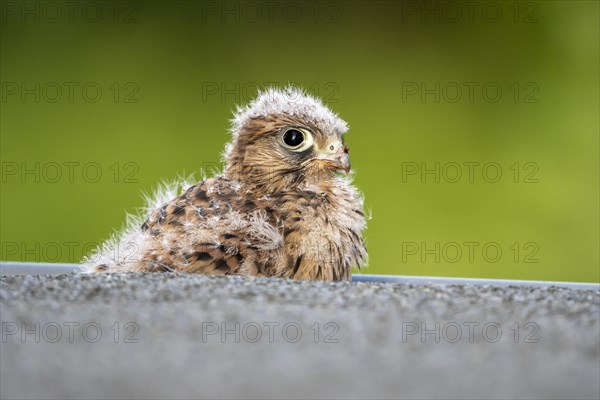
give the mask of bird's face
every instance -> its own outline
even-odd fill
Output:
[[[341,131],[327,130],[300,117],[281,115],[267,115],[259,118],[249,119],[241,129],[229,155],[229,171],[240,174],[236,178],[243,182],[267,188],[273,191],[289,188],[301,184],[326,184],[339,172],[349,173],[350,167],[349,149],[344,143]]]
[[[338,171],[349,172],[350,164],[348,150],[341,137],[348,129],[347,124],[318,99],[299,89],[289,86],[283,89],[271,88],[259,93],[258,97],[247,106],[238,109],[232,122],[233,141],[226,147],[225,158],[227,163],[226,174],[242,183],[270,192],[291,189],[300,185],[325,185],[332,182]]]
[[[289,158],[288,162],[292,165],[297,165],[304,169],[306,174],[310,174],[315,171],[336,171],[343,170],[348,174],[350,169],[349,148],[344,144],[341,136],[328,134],[322,132],[315,128],[299,125],[288,125],[281,127],[276,134],[279,143],[283,149],[284,158]]]

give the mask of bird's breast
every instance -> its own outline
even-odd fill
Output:
[[[336,191],[300,191],[287,193],[278,200],[278,207],[284,227],[284,240],[285,252],[294,268],[303,267],[309,271],[302,276],[312,279],[319,274],[339,279],[349,277],[349,272],[352,266],[360,266],[366,255],[366,250],[362,239],[361,232],[365,224],[360,198],[356,197],[352,191],[338,190]],[[300,270],[296,273],[302,275],[304,271]]]

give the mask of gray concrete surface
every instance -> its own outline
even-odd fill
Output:
[[[103,275],[12,276],[0,277],[0,296],[2,331],[0,370],[0,397],[8,398],[479,398],[600,398],[600,291],[549,287],[497,287],[482,285],[458,285],[302,282],[281,280],[172,274],[107,274]]]
[[[441,284],[462,285],[466,284],[477,285],[488,285],[500,287],[513,286],[544,287],[542,288],[554,286],[582,290],[600,290],[600,284],[595,283],[539,281],[529,280],[487,279],[467,278],[420,276],[386,275],[362,274],[355,274],[351,277],[353,282],[384,283],[425,284]],[[78,264],[42,263],[4,261],[0,263],[0,275],[56,275],[78,273],[82,267]]]

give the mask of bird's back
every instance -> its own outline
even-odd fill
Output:
[[[242,190],[239,183],[220,176],[208,179],[190,187],[182,194],[153,211],[142,225],[134,240],[125,245],[131,249],[126,256],[115,259],[113,263],[99,264],[94,267],[97,272],[126,271],[180,271],[213,274],[238,274],[269,275],[268,271],[255,268],[262,265],[266,268],[271,264],[267,258],[258,263],[257,256],[266,253],[270,253],[269,258],[277,258],[277,254],[281,250],[283,238],[277,227],[278,218],[265,200],[258,199]]]
[[[193,185],[179,195],[153,211],[137,231],[126,234],[111,247],[95,258],[105,261],[89,264],[89,268],[96,272],[146,271],[151,272],[177,271],[221,275],[238,274],[258,276],[272,276],[303,279],[320,279],[329,280],[350,279],[352,265],[359,265],[367,255],[360,232],[365,223],[359,200],[342,185],[335,190],[320,192],[312,190],[285,191],[274,195],[266,195],[243,186],[237,181],[220,176]],[[115,249],[122,250],[115,258]]]

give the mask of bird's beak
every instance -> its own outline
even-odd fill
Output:
[[[350,171],[350,167],[349,148],[347,147],[341,147],[338,151],[332,154],[325,154],[318,159],[325,163],[330,167],[335,170],[342,170],[348,175]]]

